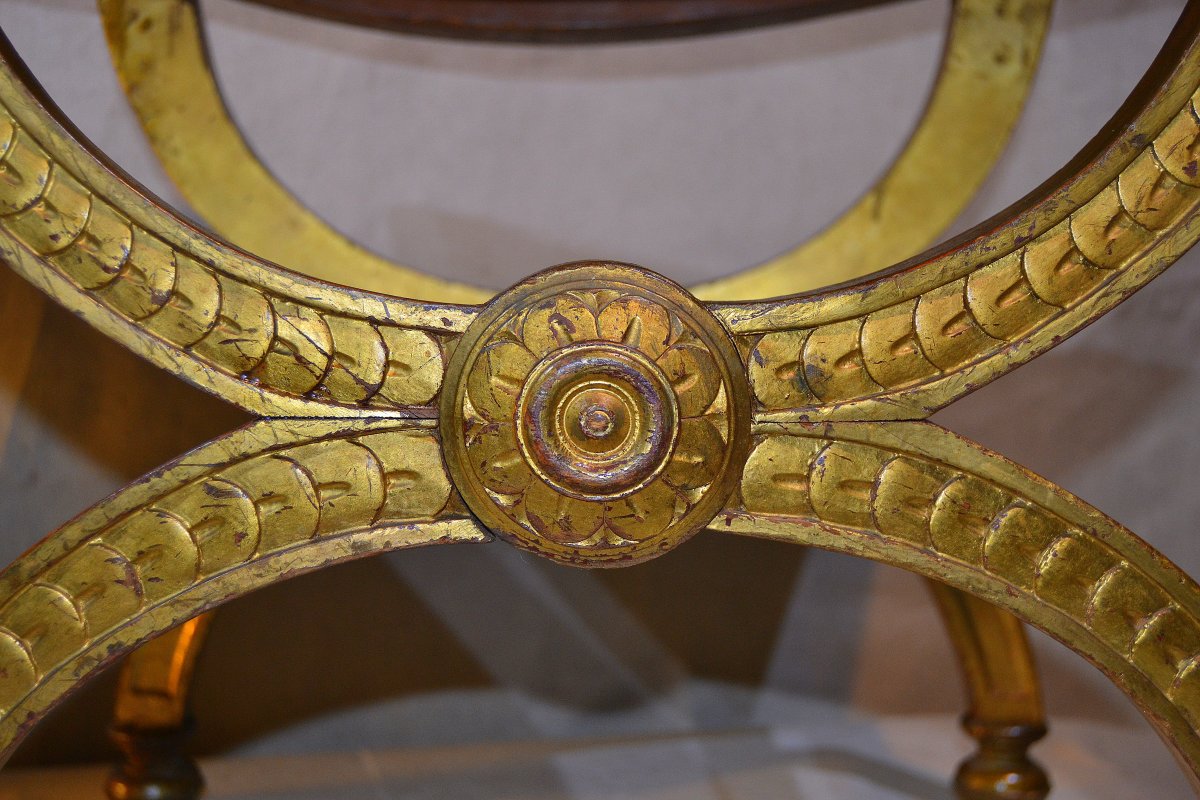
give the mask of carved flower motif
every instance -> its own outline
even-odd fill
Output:
[[[693,506],[722,469],[729,433],[726,390],[714,358],[686,320],[646,297],[609,290],[560,293],[512,316],[479,353],[467,376],[464,418],[468,460],[489,495],[527,529],[556,543],[583,548],[620,546],[649,539],[665,530]]]

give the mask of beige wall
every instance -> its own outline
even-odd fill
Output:
[[[902,143],[935,69],[946,4],[931,0],[779,29],[673,43],[579,48],[519,48],[407,39],[311,22],[222,0],[207,3],[217,66],[235,112],[265,159],[305,200],[356,238],[396,259],[499,288],[547,265],[588,256],[635,261],[689,283],[762,260],[816,230],[863,189]],[[295,581],[235,603],[219,620],[199,680],[202,749],[280,752],[413,741],[579,734],[598,730],[751,724],[778,692],[813,696],[883,715],[955,710],[961,701],[949,651],[919,580],[821,552],[801,556],[777,545],[702,539],[667,558],[622,574],[599,575],[556,568],[494,546],[383,557]],[[1200,574],[1197,407],[1200,390],[1200,255],[1192,254],[1130,302],[1069,343],[938,415],[940,421],[1058,481],[1144,536],[1194,574]],[[7,274],[0,281],[0,349],[14,336],[38,336],[28,371],[0,353],[0,414],[0,521],[0,560],[8,561],[42,534],[140,473],[239,422],[241,415],[136,361],[55,307],[43,310]],[[959,225],[960,229],[1017,199],[1070,157],[1117,107],[1149,62],[1182,4],[1176,1],[1061,0],[1033,98],[1006,160]],[[0,23],[49,90],[87,135],[134,175],[172,202],[179,200],[154,163],[110,73],[95,13],[85,0],[3,0]],[[1150,732],[1125,700],[1076,657],[1038,637],[1052,713]],[[95,758],[107,682],[85,691],[22,752],[26,759]],[[489,712],[458,715],[450,691],[465,691]],[[1145,770],[1174,770],[1163,749]],[[678,691],[696,685],[724,688],[709,696]]]

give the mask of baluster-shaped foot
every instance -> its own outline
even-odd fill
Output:
[[[931,580],[930,585],[957,653],[969,696],[969,709],[962,720],[966,732],[979,743],[977,752],[962,763],[954,779],[958,800],[1042,800],[1049,794],[1049,779],[1041,767],[1027,757],[1028,748],[1046,733],[1036,669],[1023,625],[1012,615],[980,599]]]
[[[203,642],[210,615],[201,615],[152,640],[130,654],[122,669],[110,737],[122,752],[122,761],[115,766],[106,783],[107,796],[112,800],[197,800],[203,792],[204,782],[197,765],[185,752],[185,745],[192,735],[193,722],[188,710],[188,695],[195,661]]]
[[[1047,774],[1037,763],[1028,758],[1028,747],[1045,735],[1046,729],[1041,725],[1007,725],[982,721],[967,715],[963,721],[964,730],[979,743],[979,750],[960,765],[955,780],[955,788],[959,800],[1042,800],[1049,795],[1050,785]]]
[[[113,770],[106,783],[106,792],[109,800],[199,800],[205,784],[195,761],[185,754],[185,744],[193,732],[190,718],[179,727],[156,730],[113,726],[109,734],[122,752],[123,759]]]

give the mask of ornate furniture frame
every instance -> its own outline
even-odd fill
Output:
[[[1049,1],[1010,4],[957,0],[941,72],[922,121],[896,163],[862,201],[815,239],[777,260],[690,292],[643,268],[604,262],[575,263],[539,273],[496,296],[387,263],[347,242],[288,195],[254,157],[226,113],[207,63],[197,11],[187,0],[100,0],[107,37],[127,92],[165,166],[202,217],[253,256],[191,226],[104,159],[54,107],[5,41],[0,55],[0,259],[55,300],[137,354],[261,418],[172,461],[54,532],[0,574],[0,751],[9,755],[36,721],[86,678],[126,653],[115,728],[129,758],[108,787],[112,797],[197,795],[200,777],[178,750],[188,683],[209,610],[229,599],[311,569],[389,549],[499,539],[566,564],[617,567],[660,556],[704,528],[832,549],[896,565],[931,579],[972,695],[965,725],[981,748],[956,778],[961,798],[1045,797],[1049,783],[1025,751],[1044,731],[1043,713],[1022,620],[1053,635],[1097,666],[1137,703],[1200,787],[1200,586],[1121,525],[1022,468],[923,419],[936,410],[1054,346],[1142,287],[1197,240],[1200,199],[1200,1],[1191,1],[1153,67],[1109,125],[1064,169],[1014,207],[935,249],[914,257],[965,205],[998,155],[1024,98],[1048,19]],[[428,2],[374,0],[356,21],[428,32],[543,40],[690,33],[830,10],[833,2],[647,3],[648,17],[597,25],[591,3],[547,3],[515,29],[483,14],[431,19]],[[591,34],[554,15],[565,8],[592,13]],[[330,15],[336,3],[278,1]],[[672,17],[666,9],[710,9],[700,16]]]

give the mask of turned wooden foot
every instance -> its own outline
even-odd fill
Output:
[[[157,730],[113,727],[109,734],[122,752],[122,761],[114,767],[106,783],[106,795],[111,800],[196,800],[201,797],[204,786],[203,778],[195,762],[185,754],[185,746],[192,733],[190,719],[179,727]]]
[[[959,800],[1043,800],[1049,793],[1050,785],[1047,775],[1039,765],[1028,758],[1027,752],[1030,745],[1044,736],[1046,729],[1041,725],[1006,725],[981,721],[968,715],[963,722],[964,728],[979,744],[979,750],[959,767],[955,780],[955,788]]]
[[[1041,800],[1049,794],[1050,783],[1042,768],[1027,757],[1028,748],[1047,733],[1035,665],[1022,623],[1009,613],[982,600],[939,583],[929,581],[962,668],[970,705],[963,719],[964,730],[978,743],[978,751],[962,763],[953,782],[959,800]]]
[[[195,661],[203,642],[211,615],[201,615],[148,642],[130,654],[122,668],[110,736],[123,755],[106,782],[106,796],[112,800],[196,800],[203,793],[204,783],[197,765],[186,753],[186,745],[192,734],[193,720],[188,710],[188,697]]]

